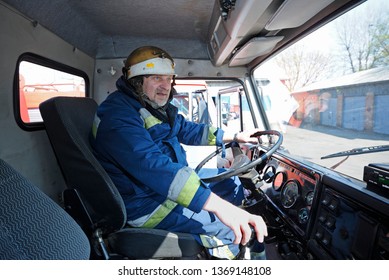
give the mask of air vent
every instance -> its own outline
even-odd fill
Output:
[[[283,39],[283,36],[277,36],[273,37],[258,37],[254,38],[249,41],[244,45],[234,54],[229,63],[229,66],[241,66],[247,64],[257,57],[268,53],[275,47],[277,43]]]

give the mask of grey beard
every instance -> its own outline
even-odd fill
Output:
[[[143,101],[148,104],[153,108],[157,110],[166,116],[166,112],[167,104],[166,104],[162,106],[159,105],[155,102],[150,100],[146,94],[144,93],[143,92],[140,96]]]

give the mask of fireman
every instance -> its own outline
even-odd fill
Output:
[[[233,259],[239,254],[240,244],[246,244],[249,240],[252,232],[251,227],[255,229],[257,239],[260,245],[267,234],[267,227],[261,216],[251,214],[238,207],[244,198],[244,192],[238,178],[233,178],[216,183],[204,184],[197,173],[188,166],[185,152],[181,144],[192,145],[222,145],[223,142],[232,141],[234,137],[217,128],[204,124],[198,124],[186,120],[170,102],[174,93],[175,67],[173,59],[165,50],[152,46],[145,46],[135,50],[128,56],[123,69],[123,74],[116,82],[117,90],[109,95],[98,108],[93,126],[91,143],[96,152],[97,157],[117,187],[125,203],[129,226],[134,227],[159,228],[171,231],[191,233],[199,243],[206,247],[212,256],[224,259]],[[256,138],[250,138],[254,131],[237,133],[234,139],[240,142],[257,142]],[[264,246],[256,246],[262,248],[253,253],[260,258],[264,257]]]

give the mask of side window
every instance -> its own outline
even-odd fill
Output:
[[[227,80],[176,80],[175,93],[171,102],[186,119],[198,123],[203,123],[219,127],[226,131],[234,133],[242,130],[254,128],[253,116],[249,104],[243,85],[237,81]]]
[[[221,128],[226,132],[235,133],[242,130],[254,128],[253,109],[250,99],[244,89],[243,84],[235,80],[207,79],[203,80],[177,79],[174,87],[176,92],[171,102],[186,119],[198,123],[202,123]],[[207,156],[215,151],[215,146],[191,146],[183,145],[186,152],[189,166],[195,168]],[[207,162],[206,167],[214,168],[217,167],[228,167],[230,163],[230,157],[221,159],[220,155]]]
[[[14,90],[15,118],[20,127],[26,130],[33,130],[43,127],[42,120],[39,109],[39,105],[44,101],[53,97],[60,96],[66,96],[85,97],[87,92],[88,82],[87,75],[82,71],[30,54],[24,54],[19,59],[15,75]]]
[[[225,131],[233,133],[240,131],[254,128],[253,116],[252,116],[251,112],[243,86],[239,85],[228,88],[220,89],[218,93],[218,118],[219,126]]]
[[[176,91],[171,102],[175,106],[177,107],[180,114],[181,114],[188,120],[198,123],[213,124],[209,116],[209,107],[208,98],[210,98],[208,90],[208,86],[206,80],[176,80],[176,84],[174,87]]]

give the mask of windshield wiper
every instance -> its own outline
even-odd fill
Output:
[[[389,151],[389,145],[381,145],[377,146],[372,146],[368,147],[356,148],[349,150],[331,154],[321,157],[321,159],[334,158],[334,157],[349,156],[360,154],[373,153],[378,152]]]

